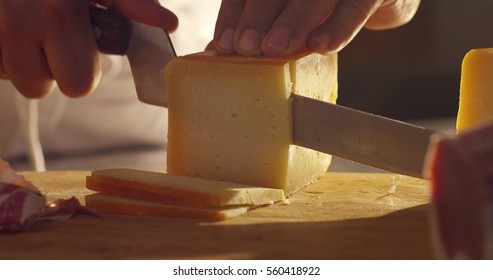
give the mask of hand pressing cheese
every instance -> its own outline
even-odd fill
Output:
[[[169,115],[168,150],[167,166],[169,174],[197,177],[265,187],[284,189],[286,194],[290,194],[311,183],[327,171],[331,159],[329,155],[292,145],[291,104],[291,92],[329,102],[335,102],[337,95],[337,55],[305,54],[286,58],[222,56],[212,52],[204,52],[177,58],[167,65],[166,79]]]

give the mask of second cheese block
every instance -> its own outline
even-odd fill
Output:
[[[485,49],[475,49],[468,52],[463,61],[462,66],[462,72],[460,92],[460,99],[458,116],[457,121],[457,128],[458,132],[484,122],[493,120],[493,48],[487,48]]]
[[[331,159],[329,155],[292,145],[292,100],[290,96],[292,92],[297,94],[335,103],[337,95],[337,55],[308,54],[285,58],[221,56],[213,52],[204,52],[177,58],[168,64],[166,74],[169,116],[167,163],[168,173],[266,187],[284,189],[288,195],[314,181],[327,171]]]

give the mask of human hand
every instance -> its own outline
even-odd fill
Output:
[[[101,75],[100,57],[90,22],[88,0],[54,0],[50,1],[8,0],[0,0],[0,78],[10,80],[20,93],[29,98],[40,98],[48,94],[54,87],[56,82],[63,93],[71,97],[77,97],[85,95],[91,92],[97,84]],[[109,0],[96,2],[115,9],[128,18],[173,31],[177,28],[178,21],[175,15],[159,5],[158,1],[152,0]]]
[[[347,45],[364,26],[370,29],[387,29],[403,25],[412,19],[421,0],[276,0],[223,0],[217,20],[213,44],[217,51],[224,54],[235,53],[243,55],[264,55],[273,56],[290,55],[303,50],[309,50],[322,53],[337,52]]]

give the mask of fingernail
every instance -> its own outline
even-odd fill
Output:
[[[250,52],[251,51],[257,50],[259,47],[260,41],[260,37],[258,32],[252,29],[250,29],[243,32],[238,42],[238,48],[244,51]]]
[[[233,45],[234,35],[235,31],[233,29],[227,28],[229,29],[225,29],[220,36],[217,42],[219,47],[222,49],[227,50],[231,50],[233,49]]]
[[[266,42],[266,45],[271,48],[278,50],[283,50],[288,48],[290,40],[290,36],[289,31],[280,29],[273,32],[268,38]]]
[[[331,42],[331,38],[330,35],[326,34],[319,34],[315,36],[314,36],[309,39],[308,44],[309,48],[316,51],[324,51],[328,50],[328,48]]]

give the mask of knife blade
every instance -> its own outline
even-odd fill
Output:
[[[432,130],[372,114],[330,103],[292,94],[293,109],[293,144],[301,146],[374,167],[392,172],[415,177],[423,178],[423,167],[431,135],[438,133]]]
[[[146,103],[163,107],[167,107],[164,74],[165,67],[168,62],[177,56],[167,32],[159,28],[147,25],[126,19],[116,11],[102,7],[90,5],[91,22],[98,46],[101,52],[108,54],[126,55],[129,61],[137,95],[140,101]]]

